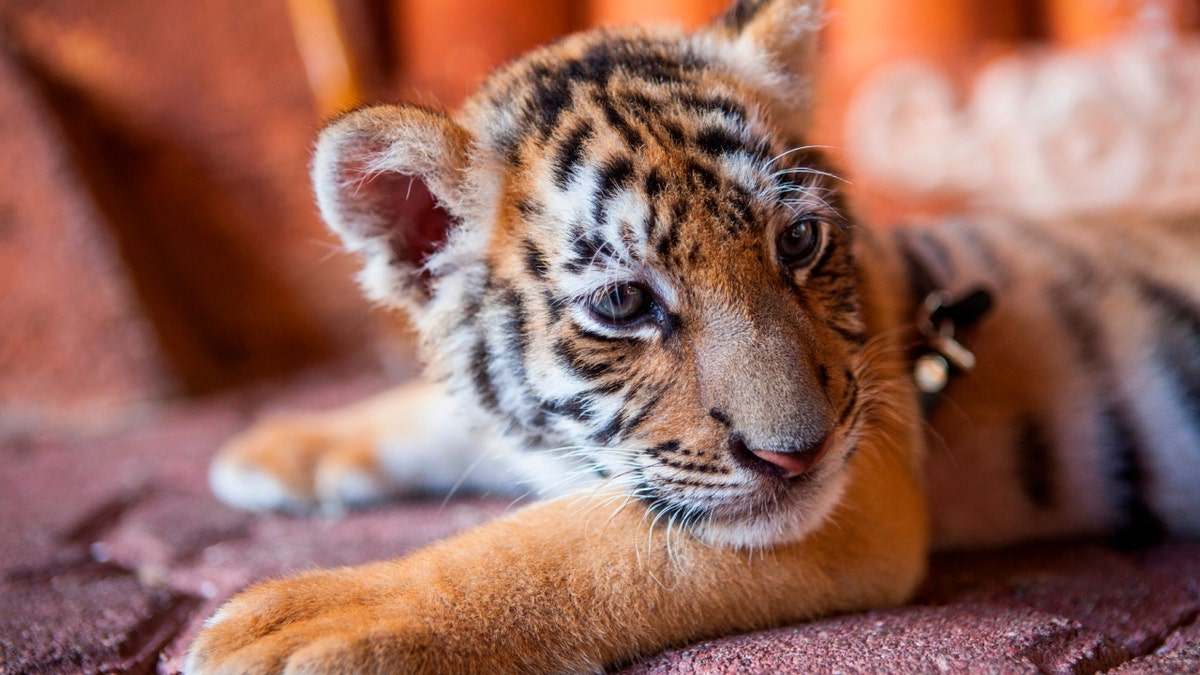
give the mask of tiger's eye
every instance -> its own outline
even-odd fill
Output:
[[[776,244],[777,255],[785,265],[794,265],[807,262],[816,251],[820,241],[820,233],[817,220],[812,218],[806,218],[793,224],[779,234]]]
[[[626,323],[642,315],[649,309],[650,293],[643,286],[633,283],[621,283],[603,289],[592,296],[589,302],[589,309],[602,319],[612,323]]]

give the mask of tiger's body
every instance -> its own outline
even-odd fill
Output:
[[[213,466],[214,488],[229,502],[252,508],[344,506],[413,488],[498,488],[529,480],[553,498],[399,561],[278,581],[251,589],[222,609],[192,648],[192,672],[300,669],[474,672],[595,670],[691,640],[903,601],[920,578],[930,540],[952,546],[1082,534],[1115,534],[1131,539],[1200,532],[1200,231],[1189,222],[1016,223],[980,217],[875,231],[853,220],[818,152],[803,143],[808,107],[807,67],[818,8],[804,1],[739,1],[722,20],[698,34],[635,29],[586,33],[534,52],[497,73],[454,119],[418,107],[368,107],[332,122],[318,145],[313,175],[324,218],[366,262],[361,281],[370,297],[411,313],[433,380],[328,415],[266,423],[227,446]],[[924,419],[910,378],[923,302],[935,290],[956,298],[986,288],[994,307],[953,336],[974,352],[978,366],[957,376]]]

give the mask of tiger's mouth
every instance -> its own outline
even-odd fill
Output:
[[[646,468],[634,493],[647,505],[658,521],[687,529],[709,543],[755,548],[794,540],[812,529],[824,519],[840,495],[843,484],[838,457],[847,457],[852,450],[852,439],[836,430],[804,452],[786,453],[751,449],[736,434],[728,444],[729,472],[721,474],[699,471],[683,474],[677,465],[659,464]]]

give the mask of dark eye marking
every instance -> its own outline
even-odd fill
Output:
[[[782,231],[776,238],[776,254],[783,265],[790,268],[801,266],[810,262],[820,247],[821,239],[821,232],[820,221],[814,217],[803,217]]]
[[[601,289],[588,298],[587,303],[588,307],[597,318],[611,325],[621,327],[631,324],[649,313],[653,296],[648,289],[638,283],[622,282]]]

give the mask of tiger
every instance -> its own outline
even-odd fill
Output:
[[[598,672],[699,640],[904,603],[921,582],[933,547],[989,546],[1067,536],[1104,535],[1130,544],[1200,533],[1200,241],[1194,219],[1127,215],[1041,222],[977,213],[876,228],[855,219],[841,179],[823,149],[810,144],[816,35],[825,14],[820,0],[740,0],[702,29],[607,27],[563,38],[500,67],[455,114],[413,104],[372,104],[337,117],[319,134],[311,172],[321,217],[364,262],[359,281],[369,299],[407,313],[418,334],[427,377],[343,409],[261,422],[217,452],[209,477],[223,500],[249,510],[343,510],[414,490],[535,490],[543,498],[401,559],[307,573],[254,585],[220,607],[189,648],[188,673],[365,672]]]

